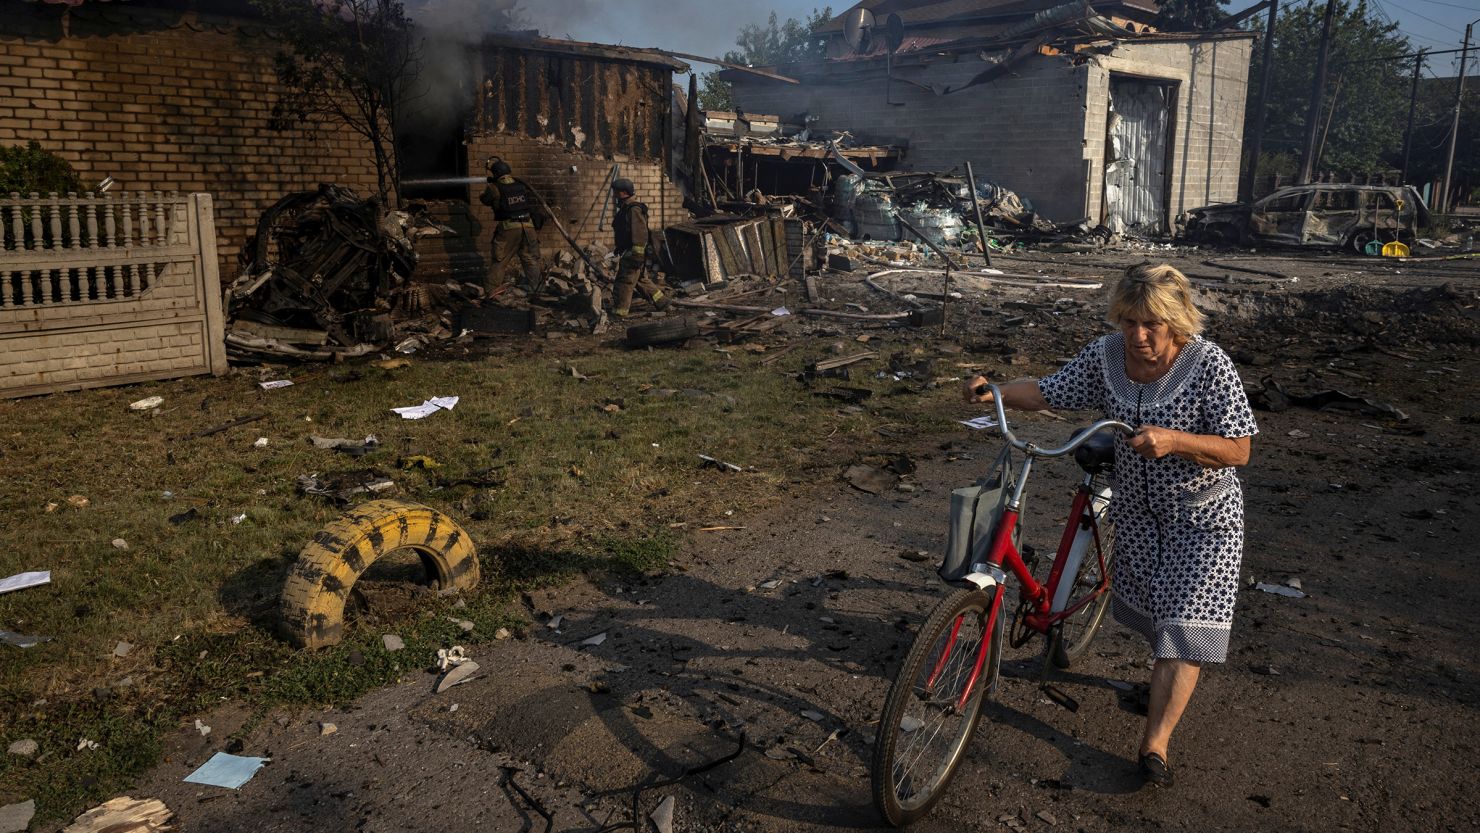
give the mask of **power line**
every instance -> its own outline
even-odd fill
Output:
[[[1437,5],[1445,6],[1471,12],[1475,12],[1480,10],[1474,7],[1465,6],[1453,3],[1445,2],[1442,0],[1421,0],[1421,2],[1425,2]]]
[[[1445,23],[1423,15],[1405,7],[1391,0],[1387,0],[1394,6],[1419,18],[1447,29],[1450,28],[1450,24]]]

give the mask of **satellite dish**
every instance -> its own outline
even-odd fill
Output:
[[[871,11],[860,7],[852,9],[843,16],[843,27],[845,40],[855,52],[867,52],[873,44],[873,30],[876,23],[875,18]]]
[[[884,29],[886,45],[890,53],[896,52],[902,44],[904,39],[904,28],[902,20],[898,14],[891,13],[886,17]]]

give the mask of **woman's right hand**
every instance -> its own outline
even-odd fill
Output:
[[[993,402],[993,395],[987,388],[989,381],[985,376],[977,375],[966,381],[963,393],[966,402],[989,404]]]

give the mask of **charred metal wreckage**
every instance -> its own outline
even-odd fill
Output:
[[[455,285],[412,283],[416,262],[415,242],[421,237],[452,232],[428,219],[424,205],[414,204],[406,210],[389,210],[378,198],[362,199],[350,189],[322,184],[318,190],[288,194],[261,215],[254,235],[242,249],[242,273],[225,291],[228,355],[235,360],[329,360],[366,354],[409,337],[445,338],[452,335],[445,302],[464,291]]]

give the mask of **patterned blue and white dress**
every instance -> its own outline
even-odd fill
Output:
[[[1180,457],[1144,458],[1119,437],[1115,449],[1115,488],[1110,510],[1115,526],[1112,578],[1114,618],[1148,638],[1156,657],[1209,662],[1226,661],[1243,547],[1243,509],[1241,488],[1234,468],[1206,468]],[[1198,336],[1183,346],[1171,369],[1159,380],[1145,385],[1130,380],[1126,374],[1124,337],[1117,332],[1093,341],[1057,373],[1039,381],[1039,389],[1052,408],[1094,410],[1133,426],[1152,425],[1198,434],[1235,438],[1253,436],[1258,429],[1234,364],[1222,349]]]

